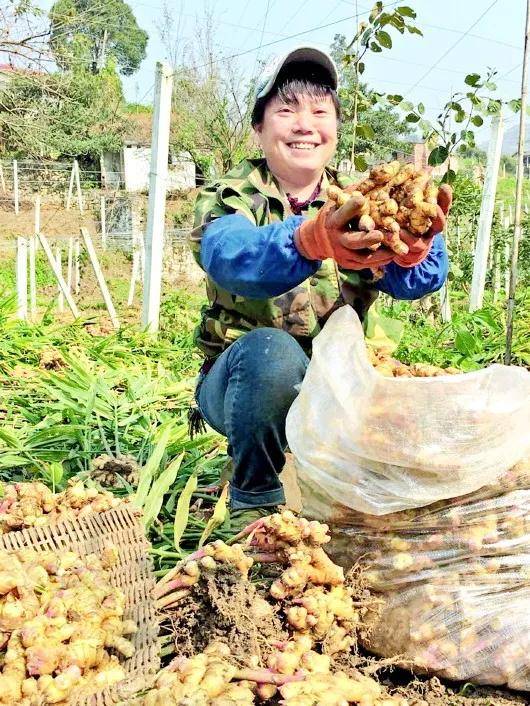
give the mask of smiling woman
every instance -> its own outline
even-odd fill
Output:
[[[350,304],[362,320],[380,290],[400,299],[417,299],[441,287],[447,274],[447,256],[442,236],[434,235],[414,266],[404,267],[394,262],[394,254],[378,246],[384,239],[381,231],[359,232],[358,220],[366,198],[357,192],[340,208],[325,196],[330,185],[348,189],[353,180],[328,166],[335,153],[340,116],[336,67],[328,54],[314,47],[302,46],[280,57],[265,69],[256,91],[252,123],[265,157],[261,159],[245,160],[216,183],[206,187],[198,197],[191,241],[195,257],[207,275],[207,291],[210,304],[204,311],[195,339],[206,357],[198,382],[195,413],[227,437],[234,467],[229,491],[234,529],[270,512],[285,500],[279,474],[285,462],[285,418],[305,374],[313,340],[333,310]]]

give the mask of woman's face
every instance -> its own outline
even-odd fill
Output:
[[[277,97],[272,98],[266,106],[262,123],[255,128],[269,167],[274,175],[290,183],[308,181],[320,174],[335,152],[337,141],[337,117],[335,107],[330,96],[322,98],[313,98],[307,95],[299,95],[297,103],[286,104]]]

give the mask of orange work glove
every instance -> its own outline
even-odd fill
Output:
[[[438,192],[437,200],[438,204],[438,215],[433,220],[431,228],[424,236],[420,237],[415,236],[408,231],[403,229],[400,232],[400,238],[409,248],[409,252],[405,255],[395,255],[394,260],[398,265],[409,268],[421,263],[427,257],[435,235],[443,231],[446,225],[446,217],[451,207],[453,195],[451,187],[447,184],[442,184]]]
[[[364,202],[364,198],[359,193],[358,198],[354,197],[338,209],[336,202],[330,200],[321,208],[314,219],[304,221],[295,233],[294,239],[295,245],[301,255],[310,260],[323,260],[329,258],[334,259],[338,265],[346,269],[358,270],[368,268],[377,268],[392,261],[393,253],[380,249],[373,251],[368,250],[369,247],[381,243],[383,239],[382,233],[376,230],[368,232],[360,231],[352,231],[349,225],[350,221],[360,215],[361,208]]]

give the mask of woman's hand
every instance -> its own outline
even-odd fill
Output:
[[[377,268],[392,261],[394,254],[385,249],[369,250],[369,248],[382,244],[383,234],[377,230],[367,232],[363,231],[352,231],[349,224],[353,219],[359,217],[365,200],[362,194],[350,198],[346,204],[338,208],[335,202],[330,200],[320,209],[315,219],[304,221],[295,234],[294,242],[299,252],[306,258],[310,260],[323,260],[332,257],[342,268],[357,270],[368,268]]]
[[[400,239],[409,247],[409,252],[405,255],[396,255],[393,259],[396,264],[405,267],[412,267],[422,262],[427,256],[430,250],[434,236],[444,230],[446,225],[447,215],[451,207],[453,195],[451,187],[447,184],[442,184],[438,191],[437,200],[438,204],[437,206],[438,214],[433,220],[431,228],[424,236],[420,237],[412,235],[409,231],[402,229],[400,232]]]

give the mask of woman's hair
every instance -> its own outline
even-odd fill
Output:
[[[340,120],[340,105],[336,91],[332,88],[328,71],[316,64],[309,64],[302,62],[293,62],[282,68],[272,89],[267,95],[257,100],[254,106],[251,117],[251,123],[253,127],[262,123],[266,106],[275,97],[287,104],[298,104],[300,96],[304,95],[317,100],[330,97],[334,105],[338,120]]]

